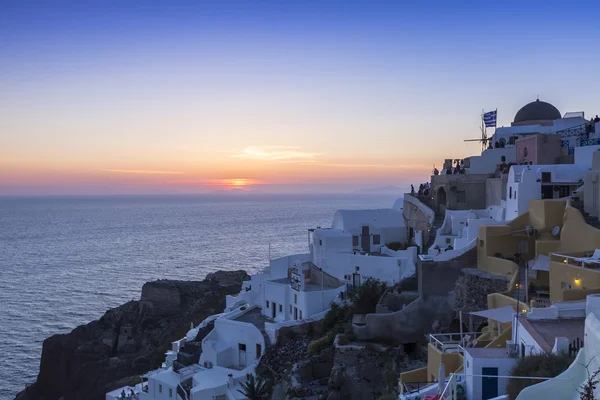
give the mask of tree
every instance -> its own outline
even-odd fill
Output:
[[[600,375],[600,368],[591,374],[589,371],[589,367],[593,359],[589,363],[585,365],[587,372],[587,377],[586,381],[582,384],[580,388],[577,392],[578,392],[580,396],[580,400],[595,400],[594,390],[596,389],[596,385],[600,382],[598,375]]]
[[[263,377],[256,378],[254,374],[248,374],[246,382],[241,384],[243,390],[237,390],[242,394],[250,400],[264,400],[268,398],[268,387],[267,382]]]

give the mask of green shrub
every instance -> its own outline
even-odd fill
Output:
[[[330,332],[322,337],[311,342],[308,346],[308,354],[313,355],[317,354],[329,347],[332,346],[335,339],[336,333]]]
[[[322,321],[322,326],[325,331],[331,330],[337,325],[347,320],[351,319],[353,312],[347,307],[341,307],[335,303],[332,303],[330,309],[325,316]]]
[[[547,354],[546,353],[527,356],[520,359],[510,372],[510,376],[516,376],[525,377],[529,376],[534,377],[555,377],[566,370],[574,361],[574,357],[567,354]],[[507,387],[507,393],[510,399],[516,399],[519,393],[526,387],[543,382],[542,380],[526,379],[509,379]]]
[[[352,296],[353,307],[353,314],[363,314],[374,313],[376,309],[376,306],[386,289],[387,285],[384,283],[372,278],[368,278]]]
[[[406,243],[398,242],[392,242],[385,245],[391,250],[396,251],[402,250],[406,250],[408,246],[407,245]]]

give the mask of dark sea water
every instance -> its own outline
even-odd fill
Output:
[[[14,399],[16,393],[35,380],[38,372],[42,341],[53,334],[67,333],[75,327],[98,318],[108,309],[132,299],[139,299],[141,286],[147,281],[163,278],[190,280],[201,280],[212,271],[242,269],[254,274],[268,264],[269,241],[273,257],[307,251],[307,227],[330,226],[335,210],[342,208],[374,208],[391,207],[395,198],[391,195],[359,195],[243,197],[219,196],[159,196],[63,198],[0,198],[0,352],[2,359],[0,366],[0,400]]]

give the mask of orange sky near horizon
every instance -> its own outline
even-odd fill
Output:
[[[41,157],[23,154],[17,157],[4,157],[0,163],[0,194],[3,187],[7,193],[32,192],[26,188],[37,188],[40,194],[52,192],[65,193],[77,193],[77,188],[84,188],[91,185],[100,189],[110,187],[109,192],[115,192],[115,187],[120,187],[122,193],[152,192],[155,188],[158,192],[167,191],[197,193],[209,191],[238,189],[252,190],[262,186],[320,185],[352,188],[391,185],[408,186],[416,176],[425,177],[429,175],[432,167],[422,160],[409,157],[404,158],[356,156],[346,157],[306,151],[294,146],[250,146],[230,154],[216,153],[198,154],[194,157],[183,156],[178,160],[165,161],[166,157],[139,159],[125,157],[109,162],[109,157],[82,157],[79,153]]]

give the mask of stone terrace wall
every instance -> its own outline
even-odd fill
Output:
[[[505,277],[488,273],[478,269],[466,268],[461,271],[461,274],[456,282],[456,289],[455,287],[456,297],[455,310],[465,312],[478,311],[487,309],[487,295],[494,293],[501,293],[506,291],[509,279]]]
[[[419,296],[430,295],[436,295],[445,296],[454,289],[463,268],[477,268],[477,251],[475,247],[464,254],[451,260],[445,261],[419,261],[417,274],[418,278]]]

